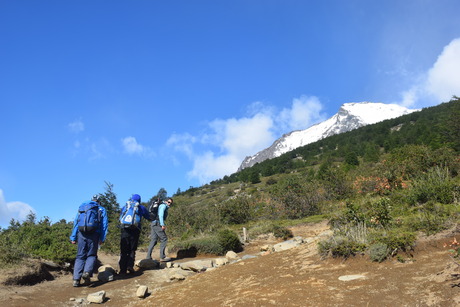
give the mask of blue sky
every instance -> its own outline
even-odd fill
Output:
[[[343,103],[364,101],[396,103],[412,108],[431,106],[460,95],[460,2],[456,0],[317,0],[260,0],[130,1],[105,0],[91,1],[26,1],[0,0],[0,226],[5,227],[12,218],[22,221],[31,209],[40,218],[47,216],[55,223],[61,219],[72,220],[79,204],[96,193],[103,193],[106,181],[112,183],[119,201],[123,202],[133,193],[140,194],[145,201],[164,187],[172,196],[179,188],[183,191],[235,172],[244,158],[269,146],[284,133],[306,128],[335,114]]]

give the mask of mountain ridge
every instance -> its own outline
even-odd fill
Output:
[[[240,171],[257,163],[274,158],[300,147],[314,142],[320,140],[329,136],[346,132],[371,124],[394,118],[420,110],[416,109],[410,109],[394,104],[388,104],[364,101],[365,102],[352,102],[343,104],[335,115],[324,121],[311,126],[303,130],[295,130],[282,135],[279,139],[275,140],[271,146],[260,151],[254,155],[245,157],[238,169]]]

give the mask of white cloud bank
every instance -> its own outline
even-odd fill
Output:
[[[434,65],[429,71],[426,86],[428,92],[432,94],[441,101],[449,101],[453,95],[460,96],[460,38],[457,38],[448,45],[446,46]]]
[[[259,102],[250,105],[251,116],[235,119],[217,119],[207,124],[208,131],[199,136],[193,136],[189,134],[175,134],[170,137],[167,144],[179,152],[186,154],[193,162],[193,169],[187,174],[192,178],[196,178],[202,184],[218,179],[236,172],[244,158],[257,152],[271,145],[281,134],[292,130],[305,129],[316,123],[325,119],[321,113],[322,106],[318,98],[303,96],[293,100],[291,107],[278,111],[273,107],[268,107]],[[207,149],[199,152],[199,146],[214,147],[214,151]]]
[[[408,107],[417,106],[421,100],[426,100],[433,101],[435,105],[443,102],[447,102],[451,100],[452,96],[460,96],[460,37],[451,41],[443,50],[432,67],[424,74],[420,76],[418,81],[409,90],[402,92],[402,100],[399,104]]]
[[[0,225],[8,225],[12,218],[13,219],[21,221],[25,220],[27,216],[31,211],[35,213],[35,210],[29,205],[25,203],[19,201],[7,202],[4,197],[2,188],[0,191]]]

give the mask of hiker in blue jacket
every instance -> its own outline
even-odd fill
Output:
[[[151,224],[151,240],[148,248],[147,255],[146,259],[152,259],[151,255],[154,248],[157,243],[158,239],[160,240],[160,261],[163,262],[171,261],[171,257],[166,257],[165,251],[168,239],[165,231],[166,229],[166,220],[168,215],[168,211],[173,202],[173,198],[168,198],[166,202],[161,202],[157,209],[157,214],[153,214],[152,218],[153,220]]]
[[[120,216],[121,232],[120,247],[119,274],[123,275],[127,273],[131,274],[135,272],[134,269],[135,255],[138,245],[141,228],[141,222],[142,218],[149,220],[151,220],[149,212],[141,203],[141,197],[137,194],[133,194],[126,204],[122,209]]]
[[[77,244],[77,253],[74,266],[73,279],[73,286],[76,287],[80,286],[80,279],[83,278],[85,285],[89,284],[92,276],[97,257],[97,253],[99,245],[105,242],[108,228],[108,219],[106,211],[99,203],[99,195],[94,195],[91,201],[86,201],[79,207],[79,211],[75,218],[72,232],[70,238],[71,244]],[[85,221],[91,220],[89,224],[85,224]],[[93,211],[93,216],[89,213]]]

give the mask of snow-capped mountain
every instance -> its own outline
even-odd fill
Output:
[[[245,168],[268,159],[274,158],[300,147],[314,142],[332,135],[343,133],[363,126],[398,117],[419,110],[410,109],[394,104],[389,104],[366,102],[353,102],[343,104],[337,113],[329,119],[304,130],[298,130],[285,134],[277,140],[269,147],[252,156],[249,156],[244,159],[238,170],[239,171]]]

